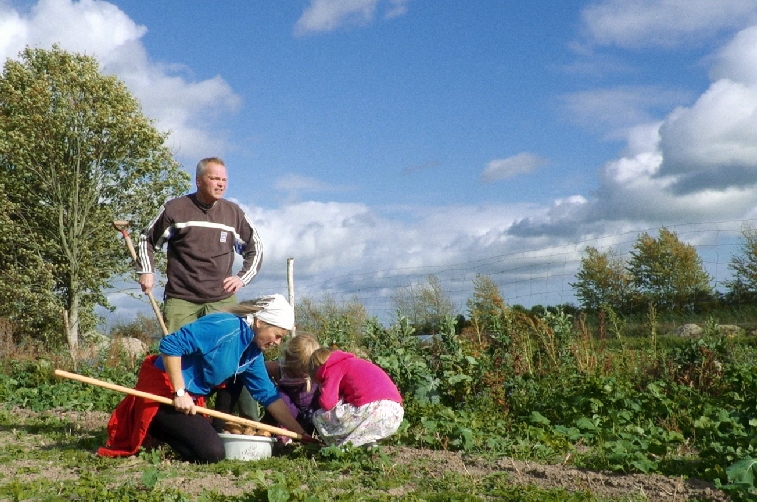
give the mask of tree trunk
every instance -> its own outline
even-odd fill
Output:
[[[79,294],[76,288],[71,288],[70,309],[66,313],[65,327],[68,346],[71,353],[75,354],[78,348],[79,332]]]

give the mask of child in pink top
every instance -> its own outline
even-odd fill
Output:
[[[320,385],[319,403],[321,408],[313,414],[313,423],[322,440],[328,444],[343,445],[350,443],[354,446],[374,443],[395,433],[402,422],[404,414],[401,395],[393,381],[381,368],[369,361],[361,359],[350,353],[326,348],[320,348],[312,354],[310,361],[310,373]]]

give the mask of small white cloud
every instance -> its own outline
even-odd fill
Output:
[[[546,164],[547,160],[534,154],[527,152],[523,152],[514,156],[502,159],[497,159],[490,161],[481,176],[481,181],[485,183],[489,183],[513,177],[522,174],[526,174],[530,173]]]
[[[310,3],[296,23],[295,30],[295,35],[304,35],[310,33],[332,31],[343,26],[363,26],[369,24],[374,20],[380,0],[310,0]],[[407,4],[410,0],[390,0],[383,18],[389,19],[404,15],[407,11]]]
[[[613,135],[639,124],[649,122],[669,112],[673,107],[690,101],[692,97],[689,92],[661,88],[656,86],[625,86],[615,88],[578,92],[564,95],[562,99],[564,108],[574,122],[594,130],[613,131],[607,135]]]
[[[390,19],[394,18],[399,17],[407,13],[408,9],[407,4],[409,0],[390,0],[390,5],[384,15],[385,19]]]
[[[649,47],[673,47],[709,38],[726,29],[738,29],[752,24],[757,18],[757,3],[751,0],[601,0],[586,7],[582,12],[582,18],[584,30],[592,41],[604,45],[615,45],[628,48]]]
[[[302,193],[343,193],[351,190],[354,188],[344,185],[330,185],[314,178],[291,174],[278,179],[275,183],[275,189],[286,193],[286,202],[291,203],[298,201]]]

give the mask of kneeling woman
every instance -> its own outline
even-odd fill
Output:
[[[209,314],[163,338],[159,347],[160,355],[148,356],[143,363],[138,376],[137,389],[173,399],[173,407],[134,396],[127,396],[118,406],[108,423],[108,443],[97,451],[100,455],[112,457],[132,455],[137,452],[147,436],[170,445],[184,460],[201,463],[214,463],[226,458],[223,444],[212,424],[206,417],[196,414],[195,406],[204,406],[204,398],[221,385],[241,382],[278,422],[288,429],[304,435],[304,431],[281,399],[266,370],[263,351],[279,345],[294,325],[294,310],[280,294],[240,303],[223,313]]]

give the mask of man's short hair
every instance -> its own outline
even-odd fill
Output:
[[[223,160],[217,157],[212,157],[208,158],[205,158],[199,161],[196,168],[196,177],[201,177],[204,173],[208,164],[216,164],[221,165],[225,167],[225,164]]]

